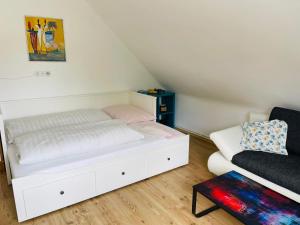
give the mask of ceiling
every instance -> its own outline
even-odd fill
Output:
[[[155,77],[160,81],[162,85],[177,92],[197,97],[214,99],[239,104],[268,107],[275,104],[293,105],[300,106],[300,12],[300,0],[294,0],[191,0],[187,1],[177,0],[124,0],[120,1],[106,0],[87,0],[95,10]]]

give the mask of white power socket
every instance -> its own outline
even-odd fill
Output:
[[[34,72],[34,75],[38,77],[47,77],[51,76],[51,72],[49,71],[38,71]]]

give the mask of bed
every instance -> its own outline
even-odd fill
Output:
[[[130,129],[135,139],[125,141],[115,145],[109,145],[87,152],[75,147],[70,149],[78,152],[72,155],[68,150],[63,157],[56,158],[52,155],[43,157],[33,157],[29,154],[27,159],[24,155],[19,155],[20,147],[16,141],[11,142],[6,127],[9,120],[26,116],[41,115],[51,112],[62,112],[84,108],[103,108],[110,105],[125,104],[130,104],[156,116],[156,101],[154,97],[131,92],[60,97],[56,98],[19,100],[1,103],[1,117],[0,121],[1,135],[4,156],[8,182],[12,184],[18,219],[21,222],[59,209],[139,181],[187,164],[189,153],[189,136],[170,128],[152,121],[133,122],[123,127],[122,122],[113,119],[107,123]],[[43,133],[33,135],[34,142]],[[135,132],[144,138],[134,136]],[[26,139],[24,150],[28,144],[28,139]],[[59,129],[67,130],[67,125]],[[84,145],[92,141],[87,140]],[[100,139],[95,135],[95,140]],[[107,133],[106,127],[103,132]],[[88,132],[87,135],[94,135]]]

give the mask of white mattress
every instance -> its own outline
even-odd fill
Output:
[[[146,122],[149,124],[141,123],[132,124],[131,127],[136,130],[142,133],[146,137],[140,140],[116,146],[106,148],[99,151],[95,150],[88,153],[79,154],[72,156],[65,157],[61,159],[40,163],[35,164],[23,165],[19,164],[17,158],[16,149],[14,145],[10,144],[8,147],[8,158],[10,163],[12,178],[17,178],[35,174],[51,173],[69,170],[85,166],[87,166],[105,159],[107,157],[111,157],[115,154],[118,154],[121,150],[125,153],[128,151],[137,151],[140,149],[147,147],[151,147],[155,148],[169,145],[170,140],[179,136],[184,135],[173,129],[160,125],[160,124],[156,126],[156,122]],[[172,138],[163,136],[167,129],[172,132]],[[148,125],[152,127],[157,127],[157,132],[152,129],[147,129]],[[160,129],[164,130],[163,132],[159,132]],[[176,133],[178,135],[173,135]]]

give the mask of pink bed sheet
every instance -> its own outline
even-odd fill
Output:
[[[152,135],[155,135],[169,139],[174,138],[179,136],[183,136],[184,134],[174,129],[159,123],[152,121],[148,121],[144,122],[140,122],[132,124],[129,125],[131,126],[139,131]]]

